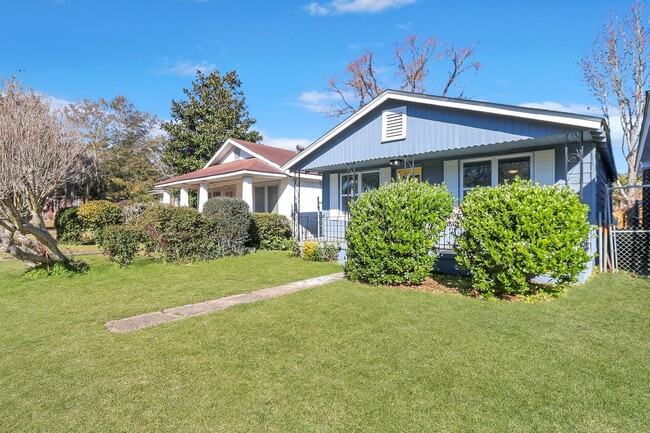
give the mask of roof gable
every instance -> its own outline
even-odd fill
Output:
[[[283,166],[284,170],[313,169],[329,165],[405,155],[413,155],[441,150],[455,149],[502,142],[510,142],[559,135],[580,130],[601,130],[603,123],[602,118],[539,109],[431,96],[397,91],[386,91],[317,140]],[[409,133],[405,140],[382,144],[381,133],[381,111],[405,105],[408,109],[407,120]],[[324,156],[332,147],[337,147],[336,151]]]
[[[171,184],[176,184],[191,181],[196,181],[200,179],[216,176],[232,174],[244,172],[253,172],[277,174],[284,174],[279,168],[273,167],[255,158],[250,158],[237,161],[214,165],[182,175],[173,177],[159,182],[154,187],[168,186]]]
[[[205,168],[222,163],[234,149],[238,149],[242,151],[248,156],[258,159],[274,167],[279,168],[295,156],[297,152],[289,150],[257,143],[254,143],[239,139],[229,138],[223,144],[217,151],[204,167]]]

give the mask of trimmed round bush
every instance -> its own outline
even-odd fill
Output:
[[[214,246],[214,250],[216,257],[243,254],[246,250],[245,246],[249,238],[249,229],[251,225],[251,218],[249,208],[246,202],[240,199],[224,197],[211,198],[206,202],[203,208],[203,215],[210,221],[212,233],[211,236]]]
[[[108,226],[103,229],[102,234],[101,248],[102,252],[108,256],[112,263],[120,267],[125,267],[129,265],[133,262],[138,251],[141,235],[140,231],[132,227],[124,226]]]
[[[266,213],[251,213],[250,239],[253,247],[257,248],[271,250],[286,250],[290,244],[286,241],[292,238],[291,226],[289,220],[286,216],[282,215]]]
[[[92,233],[97,243],[101,245],[101,233],[104,228],[109,226],[122,224],[123,218],[122,209],[116,204],[106,200],[96,200],[87,202],[78,208],[78,217],[82,224],[84,229]]]
[[[57,234],[57,240],[61,242],[68,242],[73,243],[80,242],[84,231],[83,225],[78,216],[78,207],[71,207],[69,208],[63,208],[57,211],[54,223]]]
[[[433,270],[436,258],[436,245],[441,232],[445,229],[447,220],[453,209],[453,198],[443,185],[433,185],[413,179],[407,179],[382,186],[378,189],[364,192],[351,205],[349,226],[346,231],[347,251],[346,274],[350,279],[366,281],[372,284],[420,284]]]
[[[136,227],[142,234],[146,252],[158,260],[174,263],[186,263],[199,260],[214,258],[214,251],[212,239],[212,227],[209,221],[200,214],[196,209],[185,207],[174,207],[166,205],[156,205],[145,210],[138,219]]]
[[[529,282],[534,276],[547,275],[556,280],[558,288],[576,280],[579,273],[584,270],[590,258],[583,246],[590,233],[590,226],[587,219],[589,210],[588,206],[581,203],[577,194],[567,187],[534,185],[529,181],[516,181],[493,188],[476,188],[467,193],[461,207],[462,211],[458,221],[460,231],[455,249],[457,265],[470,272],[474,289],[485,295],[494,295],[498,296],[528,294],[533,287]]]

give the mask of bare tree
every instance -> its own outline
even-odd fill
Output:
[[[13,78],[3,81],[0,90],[0,229],[0,246],[17,258],[30,265],[67,260],[45,225],[42,214],[46,199],[56,190],[79,174],[80,163],[85,154],[79,134],[59,113],[52,111],[50,106],[41,95],[25,89]]]
[[[604,116],[609,120],[611,112],[619,115],[623,134],[623,138],[620,147],[627,163],[627,185],[636,186],[638,182],[635,166],[638,149],[638,144],[644,104],[644,91],[648,83],[648,31],[643,14],[643,5],[635,0],[630,9],[630,14],[621,18],[611,14],[608,20],[598,33],[591,52],[583,57],[581,64],[584,77],[593,95],[598,101]],[[633,188],[627,191],[622,191],[626,207],[631,207],[636,199],[636,189]]]
[[[424,93],[428,91],[430,84],[427,80],[429,76],[432,63],[444,60],[451,62],[451,70],[447,72],[446,78],[440,94],[445,97],[453,86],[458,86],[458,80],[460,76],[471,70],[478,71],[481,67],[481,63],[471,61],[476,45],[457,49],[453,46],[442,50],[437,39],[431,37],[425,40],[420,44],[416,35],[411,35],[406,38],[404,42],[395,46],[394,57],[397,69],[395,73],[400,80],[400,89],[416,93]],[[331,78],[328,83],[328,90],[336,95],[340,99],[341,105],[327,107],[323,113],[331,117],[338,117],[356,112],[381,93],[384,86],[379,83],[377,68],[373,64],[374,56],[371,51],[366,51],[358,58],[347,65],[344,76]],[[462,88],[458,96],[463,97]]]
[[[343,105],[339,107],[332,106],[327,108],[325,114],[331,117],[339,117],[346,114],[354,112],[361,108],[382,92],[381,88],[377,82],[376,72],[373,66],[373,60],[374,54],[370,51],[366,51],[358,58],[346,66],[346,77],[341,79],[333,78],[330,79],[328,85],[330,91],[338,95]]]

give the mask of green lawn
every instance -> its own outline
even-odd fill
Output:
[[[259,253],[248,256],[184,266],[166,266],[143,260],[127,271],[113,268],[100,257],[87,257],[93,268],[90,274],[65,280],[27,281],[20,276],[21,265],[15,262],[0,263],[0,431],[114,431],[118,432],[196,431],[307,431],[602,432],[647,432],[650,421],[650,280],[608,275],[595,276],[584,286],[573,288],[557,300],[536,303],[485,301],[456,295],[371,287],[344,281],[269,300],[127,334],[111,334],[103,328],[105,321],[174,305],[202,300],[337,271],[340,267],[287,258],[283,253]]]

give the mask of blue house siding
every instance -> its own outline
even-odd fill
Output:
[[[370,112],[356,123],[303,160],[299,166],[308,170],[340,165],[343,161],[356,163],[363,167],[362,162],[383,159],[388,159],[397,155],[419,155],[438,151],[467,149],[489,144],[518,142],[544,138],[552,136],[557,137],[576,131],[577,129],[564,126],[487,114],[435,107],[412,103],[407,105],[407,134],[405,140],[381,143],[381,111],[405,105],[389,101]],[[531,145],[535,143],[520,143]]]
[[[469,159],[493,158],[501,156],[526,153],[531,155],[533,179],[545,184],[569,185],[590,208],[589,219],[591,224],[597,225],[599,212],[604,212],[608,205],[607,185],[616,174],[607,128],[599,118],[510,107],[487,103],[469,102],[408,94],[406,99],[403,92],[388,92],[318,140],[291,164],[292,169],[315,170],[323,175],[323,208],[325,216],[338,224],[346,224],[346,214],[340,211],[340,175],[351,172],[380,171],[380,179],[387,179],[391,159],[402,158],[422,169],[422,180],[437,184],[447,180],[451,191],[460,196],[462,161]],[[406,106],[406,125],[405,138],[382,143],[382,111]],[[447,272],[455,271],[453,256],[445,252],[438,260],[437,270]],[[597,252],[597,239],[595,232],[588,245],[589,254]],[[584,139],[581,163],[577,156],[579,132]],[[593,267],[593,261],[582,278],[587,278]]]

